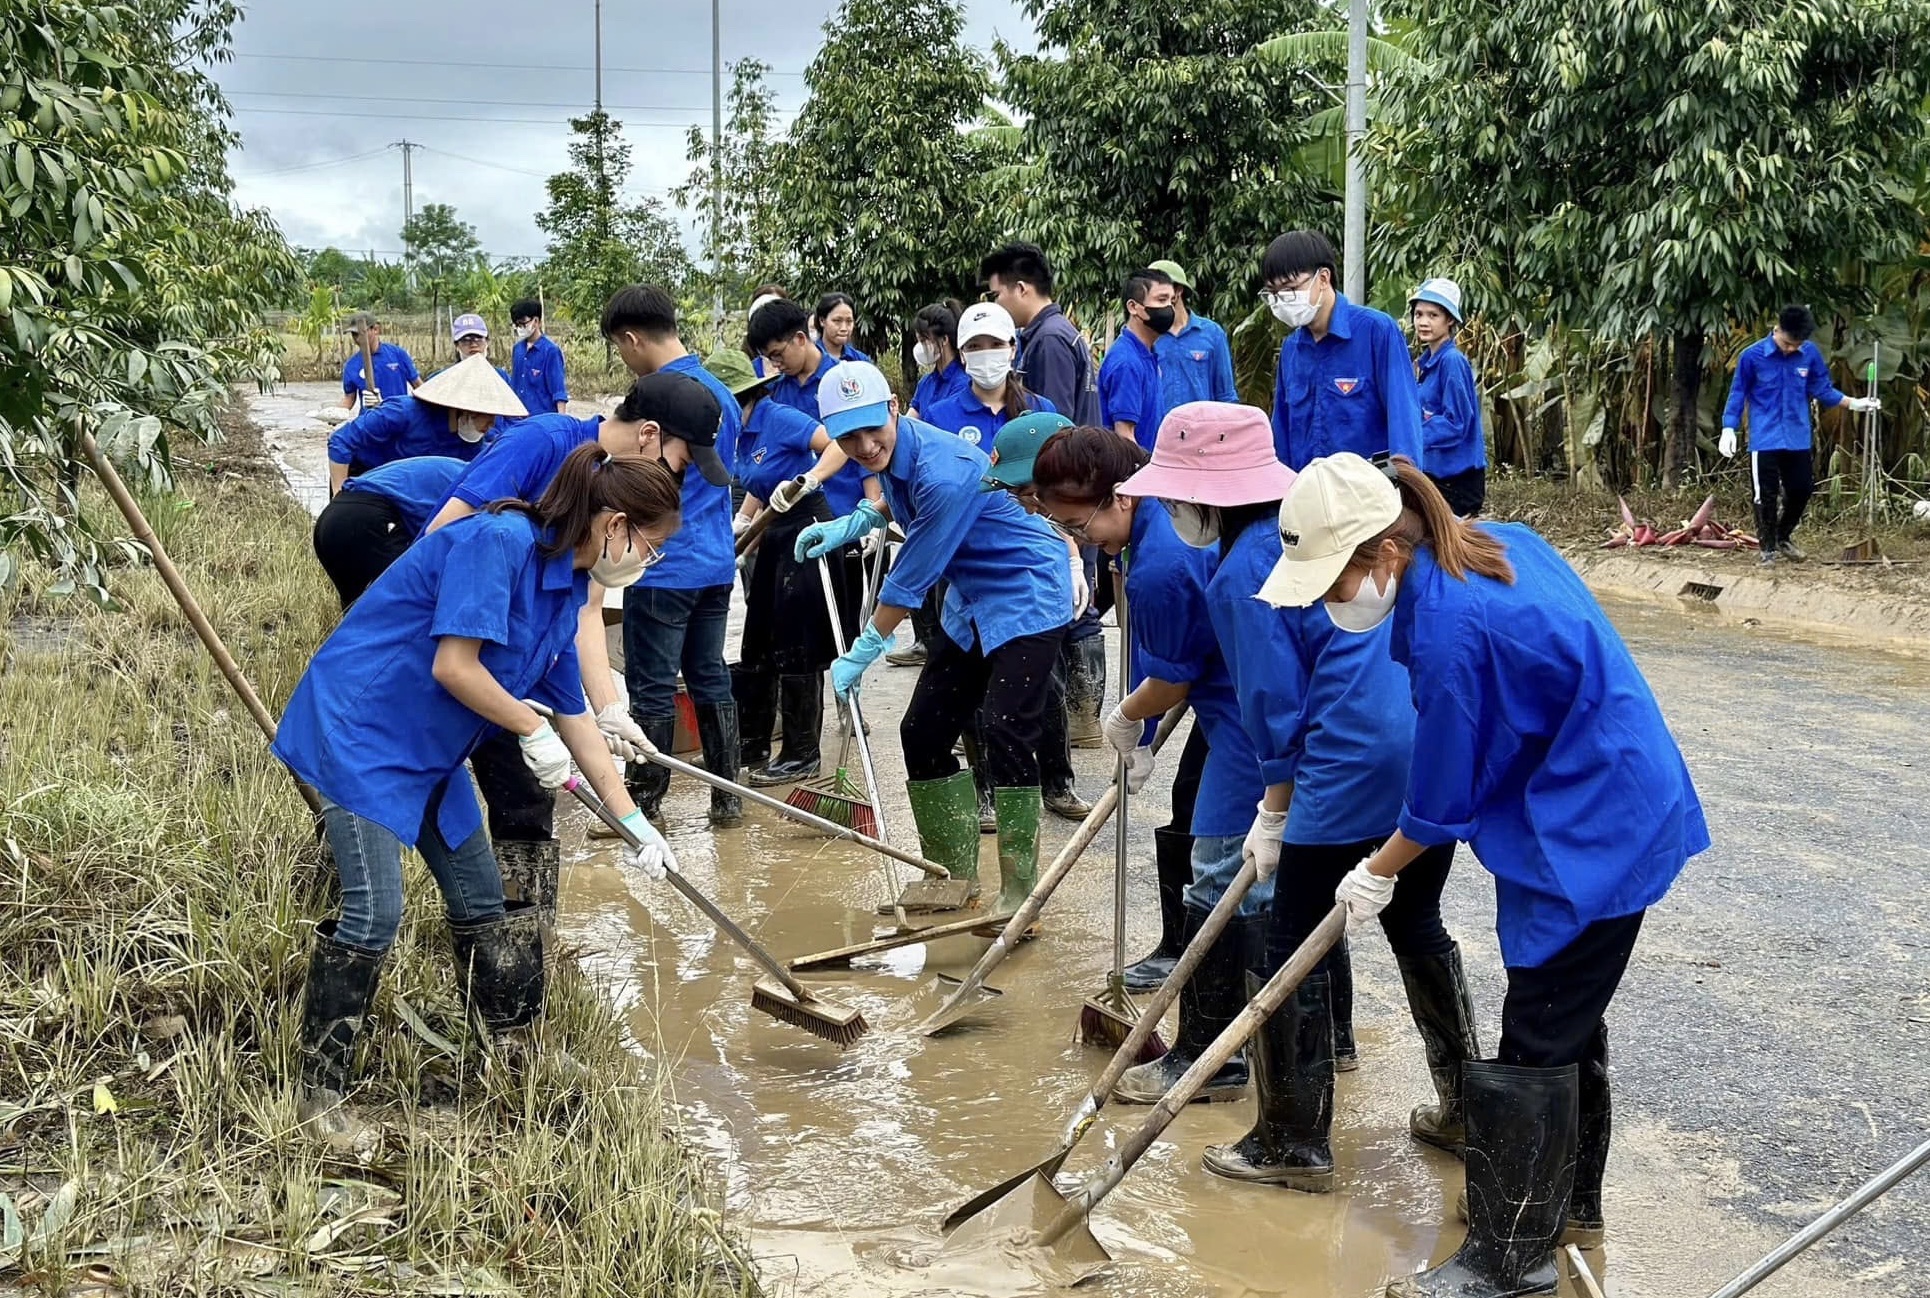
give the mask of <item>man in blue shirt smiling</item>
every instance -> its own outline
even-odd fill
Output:
[[[1163,411],[1160,366],[1155,350],[1176,320],[1175,287],[1169,274],[1149,268],[1135,271],[1124,282],[1121,298],[1126,314],[1126,326],[1102,359],[1098,382],[1102,425],[1150,450],[1155,439]]]

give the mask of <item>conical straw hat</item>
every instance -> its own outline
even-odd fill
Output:
[[[426,380],[413,393],[417,398],[449,409],[516,418],[526,417],[529,412],[485,355],[478,354],[465,359]]]

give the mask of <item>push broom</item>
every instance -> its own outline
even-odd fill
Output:
[[[882,837],[875,778],[862,732],[862,719],[854,699],[840,707],[840,745],[834,775],[797,783],[786,797],[786,803],[874,837]],[[822,555],[818,561],[821,581],[835,648],[841,657],[846,649],[840,614],[826,559]],[[850,773],[847,762],[855,731],[860,742],[869,790]],[[867,567],[866,592],[860,606],[859,622],[862,626],[869,616],[873,591]],[[890,893],[895,898],[899,889],[894,877]]]
[[[1082,1044],[1105,1046],[1115,1050],[1131,1037],[1139,1020],[1139,1012],[1124,986],[1126,877],[1129,836],[1128,760],[1121,755],[1116,762],[1115,786],[1118,804],[1115,822],[1115,851],[1113,901],[1113,963],[1103,992],[1083,1002],[1075,1038]],[[1131,689],[1130,617],[1123,572],[1114,571],[1114,586],[1119,638],[1119,687],[1122,699]],[[1159,1057],[1157,1053],[1149,1053],[1146,1060]]]

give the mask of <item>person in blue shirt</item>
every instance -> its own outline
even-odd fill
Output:
[[[529,768],[547,789],[565,784],[574,758],[597,793],[643,841],[630,864],[659,879],[673,862],[667,846],[627,797],[598,727],[587,712],[573,640],[589,579],[617,587],[636,580],[678,525],[678,485],[661,464],[588,446],[577,450],[538,502],[506,501],[421,539],[372,584],[317,651],[281,716],[273,753],[322,796],[323,823],[341,883],[340,913],[317,926],[300,1032],[301,1116],[322,1137],[355,1142],[360,1124],[342,1110],[356,1048],[403,914],[403,849],[419,850],[442,892],[454,948],[457,979],[474,1021],[511,1058],[524,1051],[544,1003],[544,942],[533,906],[505,903],[501,878],[463,764],[480,740],[498,728],[514,733]],[[552,711],[547,721],[525,699]]]
[[[1229,402],[1239,401],[1229,341],[1222,326],[1195,311],[1195,287],[1187,271],[1170,259],[1150,262],[1150,269],[1162,271],[1172,279],[1176,290],[1174,323],[1156,349],[1162,388],[1161,409],[1170,409],[1189,402],[1207,400]]]
[[[980,303],[967,308],[958,321],[956,339],[957,352],[968,381],[953,395],[936,400],[917,417],[952,434],[988,453],[999,428],[1009,420],[1031,412],[1062,413],[1053,401],[1030,390],[1015,367],[1017,327],[1010,314],[996,304]]]
[[[1485,501],[1486,442],[1483,431],[1480,399],[1472,367],[1454,339],[1463,323],[1462,294],[1456,281],[1436,276],[1423,282],[1408,301],[1416,340],[1423,347],[1416,365],[1427,473],[1459,516],[1469,519],[1479,514]]]
[[[810,319],[802,307],[789,299],[774,298],[753,311],[747,326],[746,347],[766,364],[758,373],[776,375],[769,392],[772,400],[817,418],[820,381],[836,363],[809,335]],[[879,500],[877,485],[854,464],[849,464],[826,485],[826,497],[835,513],[849,513],[861,496]],[[847,621],[855,621],[855,601],[846,613]],[[854,577],[851,590],[861,589],[862,583]]]
[[[451,336],[458,362],[476,355],[487,355],[489,335],[487,321],[478,313],[464,313],[455,316],[451,322]],[[507,383],[511,377],[500,367],[494,367]]]
[[[1098,377],[1100,425],[1149,449],[1155,441],[1162,414],[1162,382],[1155,350],[1176,321],[1175,286],[1167,273],[1148,268],[1132,272],[1123,283],[1121,298],[1126,314],[1126,325],[1102,359]]]
[[[468,463],[452,457],[425,456],[393,461],[347,481],[316,518],[311,541],[318,560],[336,589],[344,610],[413,543]]]
[[[1272,409],[1276,455],[1296,471],[1318,457],[1344,450],[1367,456],[1392,451],[1425,465],[1418,393],[1409,348],[1397,322],[1384,313],[1349,301],[1337,288],[1336,253],[1326,237],[1313,231],[1294,231],[1274,239],[1261,259],[1262,296],[1273,315],[1292,331],[1281,346]]]
[[[832,665],[833,691],[844,698],[888,647],[890,635],[941,576],[950,583],[940,634],[899,724],[912,809],[924,855],[959,877],[977,879],[978,834],[973,776],[959,769],[952,748],[977,714],[981,727],[980,755],[994,786],[1001,878],[1000,911],[1016,910],[1036,882],[1040,797],[1037,753],[1051,670],[1072,614],[1073,592],[1065,546],[1045,521],[1029,513],[1008,493],[983,489],[989,457],[961,438],[899,413],[895,396],[876,366],[853,362],[834,367],[820,386],[820,419],[845,453],[882,481],[883,507],[862,502],[853,513],[800,531],[794,550],[801,561],[834,551],[896,522],[906,535],[903,549],[860,636]]]
[[[1014,241],[999,248],[980,261],[979,276],[994,302],[1010,314],[1019,331],[1015,363],[1030,390],[1052,402],[1055,408],[1079,425],[1096,425],[1100,419],[1090,341],[1073,325],[1053,298],[1055,277],[1046,255],[1035,244]]]
[[[618,291],[606,306],[600,328],[633,374],[641,377],[667,371],[697,380],[707,388],[719,412],[707,435],[699,426],[704,412],[693,404],[685,414],[664,422],[690,434],[661,443],[665,463],[683,476],[683,526],[669,548],[670,561],[649,573],[625,594],[623,618],[625,673],[632,715],[652,744],[667,752],[674,740],[679,673],[693,703],[706,771],[735,782],[741,741],[725,648],[731,593],[736,574],[730,483],[741,418],[735,397],[684,346],[678,333],[675,297],[658,285],[632,285]],[[658,765],[633,766],[628,775],[632,793],[650,818],[659,817],[670,773]],[[741,800],[736,794],[712,788],[707,819],[714,828],[741,824]]]
[[[513,303],[509,311],[516,338],[512,348],[511,384],[531,414],[564,413],[570,400],[565,371],[565,359],[559,346],[545,335],[542,303],[538,299],[526,298]]]
[[[401,396],[371,407],[334,430],[328,439],[329,491],[333,497],[350,477],[396,460],[428,455],[473,460],[502,419],[523,417],[525,408],[485,357],[471,357],[437,374],[411,395]]]
[[[756,547],[745,589],[746,605],[738,662],[730,667],[742,734],[741,761],[752,787],[772,787],[810,779],[820,773],[824,673],[836,655],[836,645],[816,563],[800,563],[793,552],[796,536],[804,527],[836,517],[822,489],[845,465],[845,456],[816,418],[769,398],[771,378],[757,376],[740,350],[725,348],[712,353],[705,364],[738,400],[743,425],[734,457],[746,496],[732,524],[740,535],[767,504],[774,514]],[[829,564],[835,594],[847,575],[843,563]],[[782,752],[772,759],[773,722],[782,723]]]
[[[1398,903],[1412,862],[1464,840],[1496,881],[1496,923],[1507,983],[1497,1057],[1464,1068],[1470,1222],[1466,1242],[1446,1263],[1390,1287],[1390,1294],[1461,1298],[1554,1292],[1556,1242],[1599,1243],[1603,1230],[1601,1187],[1611,1133],[1605,1011],[1621,980],[1646,914],[1711,838],[1684,759],[1637,664],[1583,582],[1554,548],[1524,525],[1464,522],[1417,466],[1397,457],[1387,469],[1344,453],[1309,465],[1289,492],[1279,523],[1289,542],[1260,597],[1282,607],[1324,609],[1339,625],[1388,630],[1394,659],[1408,669],[1415,710],[1415,753],[1395,834],[1345,876],[1334,897],[1348,907],[1350,926]]]
[[[811,326],[825,355],[835,363],[842,361],[869,361],[873,359],[850,343],[856,327],[855,303],[851,297],[841,292],[828,292],[821,297],[811,317]]]
[[[1724,458],[1733,458],[1747,413],[1752,487],[1762,563],[1773,564],[1780,556],[1799,562],[1808,557],[1792,540],[1814,488],[1810,402],[1829,408],[1839,405],[1861,414],[1881,409],[1877,396],[1848,397],[1834,387],[1826,360],[1811,339],[1816,324],[1808,306],[1785,306],[1771,335],[1742,351],[1724,411],[1719,450]]]
[[[421,379],[413,360],[399,345],[382,342],[379,323],[370,313],[359,313],[350,319],[347,330],[355,345],[355,351],[344,364],[341,379],[344,396],[340,406],[345,409],[371,409],[388,399],[406,396],[420,384]],[[376,390],[373,396],[368,395],[361,346],[364,334],[368,336],[376,377]]]
[[[1392,656],[1390,633],[1315,608],[1277,609],[1256,598],[1283,552],[1282,502],[1297,487],[1292,472],[1275,459],[1267,416],[1250,406],[1197,402],[1170,413],[1148,467],[1122,485],[1123,492],[1167,499],[1182,539],[1220,547],[1221,557],[1204,600],[1265,785],[1239,853],[1275,884],[1263,960],[1246,987],[1248,996],[1310,936],[1332,907],[1333,889],[1351,867],[1395,831],[1414,747],[1415,714],[1406,673]],[[1249,1052],[1256,1076],[1256,1124],[1239,1142],[1207,1148],[1203,1165],[1216,1175],[1319,1193],[1332,1189],[1335,1173],[1330,1137],[1335,1073],[1354,1064],[1351,964],[1345,946],[1338,946],[1264,1026]],[[1412,866],[1411,889],[1382,918],[1434,1076],[1438,1103],[1414,1111],[1409,1130],[1417,1139],[1452,1150],[1463,1138],[1458,1071],[1476,1052],[1471,1004],[1456,945],[1441,923],[1440,899],[1455,853],[1453,843],[1435,846]],[[1178,1073],[1156,1060],[1133,1087],[1153,1100]]]
[[[958,355],[955,339],[958,323],[966,308],[955,300],[923,306],[914,318],[913,329],[916,340],[913,351],[914,360],[921,370],[921,376],[915,388],[909,413],[915,418],[927,418],[926,413],[940,400],[959,393],[969,386],[970,380]]]

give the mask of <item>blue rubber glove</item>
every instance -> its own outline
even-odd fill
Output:
[[[846,699],[857,686],[863,674],[890,646],[890,641],[868,622],[863,632],[855,643],[831,665],[830,671],[834,695],[841,700]]]
[[[851,513],[830,521],[811,524],[799,533],[794,548],[794,556],[800,563],[829,553],[861,539],[886,524],[885,516],[868,500],[862,500]]]

